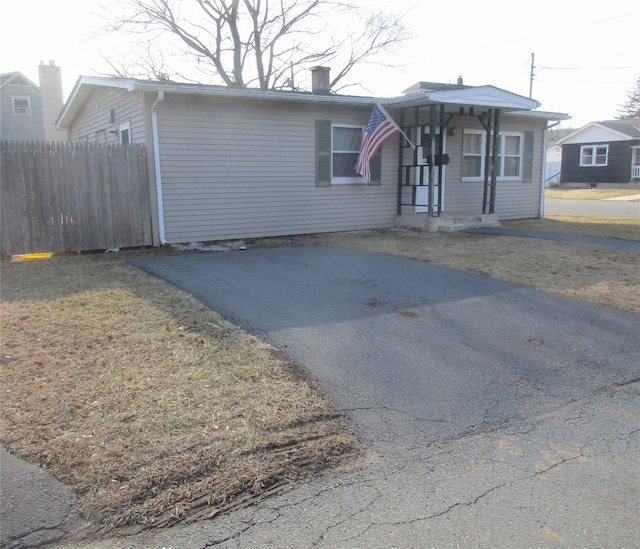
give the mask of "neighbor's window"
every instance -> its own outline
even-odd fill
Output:
[[[332,183],[359,183],[364,181],[362,177],[356,173],[355,169],[357,165],[363,133],[363,127],[359,126],[344,126],[334,125],[332,128]]]
[[[580,151],[580,166],[588,167],[591,166],[607,166],[608,160],[608,145],[582,145]]]
[[[498,137],[498,152],[496,177],[502,179],[520,179],[522,175],[524,138],[522,133],[501,133]],[[463,155],[462,178],[475,179],[484,177],[485,162],[486,132],[479,130],[464,130],[463,141]]]
[[[30,97],[13,97],[13,103],[14,115],[19,116],[31,116],[31,112]]]

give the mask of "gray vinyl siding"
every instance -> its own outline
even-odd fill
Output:
[[[496,190],[496,213],[501,220],[539,217],[540,211],[541,188],[543,175],[542,154],[545,126],[545,121],[533,121],[529,119],[520,119],[503,114],[501,118],[500,132],[524,132],[528,130],[534,130],[532,177],[530,181],[504,181],[498,180]],[[455,136],[447,138],[447,151],[450,157],[450,163],[446,169],[444,208],[445,213],[453,213],[478,214],[482,213],[484,181],[462,181],[462,146],[464,129],[483,129],[481,124],[474,117],[455,117],[448,126],[455,126],[458,130]]]
[[[316,119],[327,119],[343,124],[366,125],[372,108],[230,100],[190,97],[167,96],[158,109],[160,154],[166,240],[170,243],[219,240],[391,227],[395,221],[397,178],[397,139],[389,140],[383,147],[382,184],[378,186],[359,184],[316,186]]]
[[[1,125],[0,138],[8,140],[19,140],[40,141],[44,140],[44,128],[42,110],[41,95],[40,90],[29,84],[15,83],[9,83],[3,87],[0,93],[0,119]],[[16,116],[14,112],[13,97],[30,97],[30,102],[31,112],[30,116]]]
[[[146,140],[144,115],[145,111],[143,94],[136,92],[127,92],[127,90],[99,88],[92,93],[72,122],[70,129],[70,140],[74,142],[81,141],[115,143],[119,142],[118,128],[121,123],[130,122],[132,142],[149,144]],[[112,123],[109,115],[113,109],[114,120]]]

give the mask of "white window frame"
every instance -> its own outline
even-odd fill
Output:
[[[606,167],[608,164],[608,160],[609,144],[593,144],[591,145],[582,145],[580,148],[580,154],[579,167]],[[597,162],[598,155],[596,154],[598,148],[605,148],[604,163]],[[591,162],[587,163],[584,160],[585,152],[587,149],[591,149]]]
[[[131,144],[132,142],[131,126],[130,121],[127,120],[127,121],[120,123],[118,129],[118,138],[121,144],[124,144],[122,140],[122,135],[123,131],[127,131],[128,133],[129,139],[127,144]]]
[[[524,156],[524,132],[500,132],[499,136],[500,148],[498,155],[500,159],[500,172],[497,177],[502,180],[522,180]],[[506,141],[505,137],[519,137],[519,149],[517,155],[505,155]],[[505,158],[519,158],[518,169],[518,174],[506,176],[504,175],[505,167]]]
[[[499,163],[499,173],[496,174],[496,179],[503,181],[521,181],[523,178],[524,154],[524,142],[525,136],[524,132],[508,131],[499,133],[499,149],[498,153]],[[480,176],[462,177],[462,181],[476,181],[483,180],[486,168],[485,163],[485,156],[487,135],[485,131],[476,129],[464,129],[463,134],[470,134],[481,135]],[[504,159],[514,157],[519,158],[518,174],[513,176],[504,176],[504,170],[505,164]],[[513,136],[519,137],[519,148],[518,155],[505,155],[506,137]],[[479,155],[466,155],[464,150],[462,151],[463,161],[465,156],[472,156],[476,157]]]
[[[462,181],[473,181],[482,180],[484,175],[485,167],[486,134],[485,131],[473,129],[463,129],[463,145],[464,143],[464,134],[481,135],[480,154],[469,154],[465,155],[464,146],[462,152],[462,161],[463,165],[465,156],[480,157],[480,174],[477,176],[463,176]],[[461,164],[461,169],[464,167]]]
[[[358,146],[358,150],[336,150],[334,147],[334,130],[337,128],[342,128],[359,129],[364,136],[365,127],[360,125],[336,124],[332,124],[331,133],[331,180],[332,184],[359,184],[366,183],[366,180],[362,176],[348,177],[337,177],[333,176],[334,170],[333,172],[334,155],[342,153],[350,153],[352,154],[361,152],[359,151],[360,143]]]
[[[12,96],[13,112],[14,116],[25,116],[29,117],[32,116],[31,99],[29,96]],[[22,101],[27,100],[27,112],[17,112],[16,102],[17,100]],[[23,108],[25,107],[20,107]]]

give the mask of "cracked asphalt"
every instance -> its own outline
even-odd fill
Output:
[[[346,415],[354,431],[373,452],[368,466],[330,476],[212,521],[124,538],[62,545],[77,548],[237,548],[274,547],[281,548],[600,547],[635,548],[640,535],[639,431],[640,357],[639,316],[552,295],[486,277],[402,258],[319,246],[169,256],[134,260],[135,265],[188,291],[232,321],[281,348],[308,369]]]

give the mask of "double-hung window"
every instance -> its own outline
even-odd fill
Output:
[[[497,144],[498,150],[496,170],[496,177],[500,179],[522,179],[523,175],[524,134],[515,132],[499,133]],[[485,169],[485,156],[487,133],[480,130],[465,130],[463,136],[463,152],[462,175],[463,179],[479,179],[484,177]]]
[[[12,97],[14,114],[16,116],[31,116],[31,106],[29,97]]]
[[[499,144],[498,177],[507,178],[520,178],[522,174],[521,170],[522,162],[522,148],[523,140],[521,134],[511,133],[500,134],[498,142]]]
[[[580,167],[607,166],[608,162],[608,145],[583,145],[580,149]]]
[[[336,184],[343,183],[361,183],[365,180],[355,171],[358,162],[359,154],[363,133],[363,127],[359,126],[337,125],[333,125],[332,130],[332,183]]]
[[[463,137],[463,155],[462,178],[482,178],[484,171],[484,165],[485,135],[482,131],[469,130],[465,130]]]

